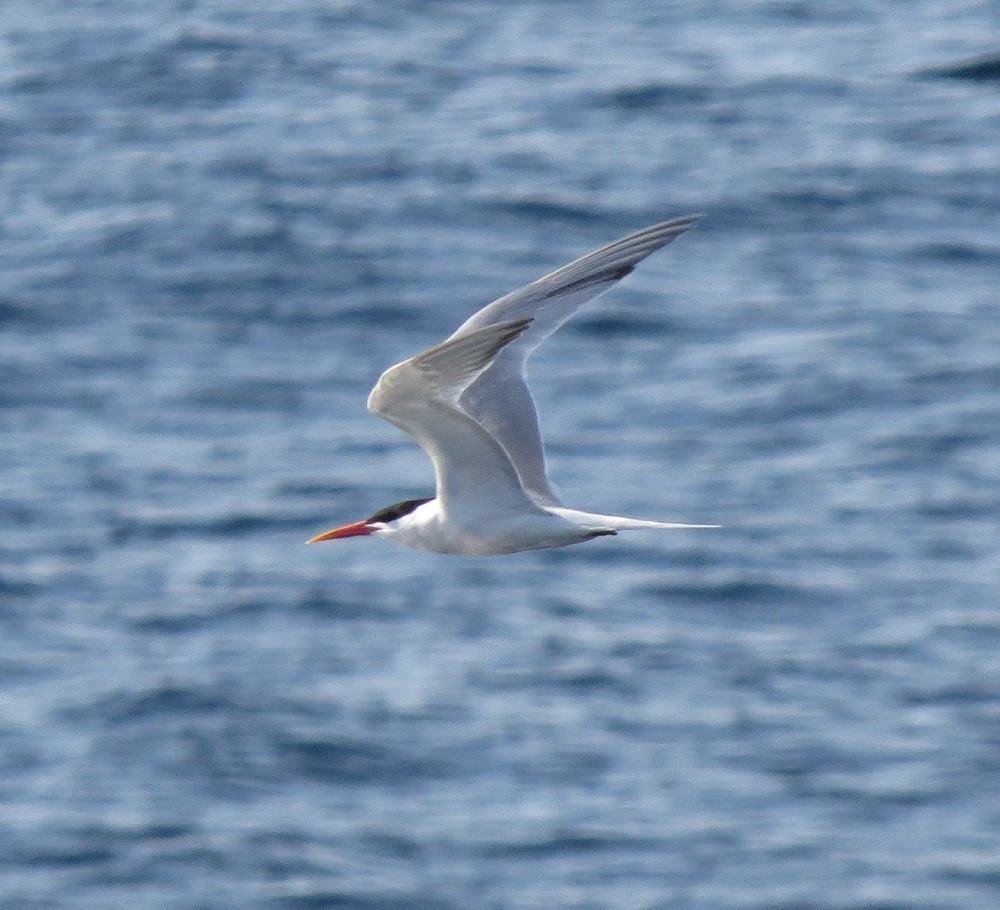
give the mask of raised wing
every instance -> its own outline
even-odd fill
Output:
[[[480,374],[503,349],[531,327],[530,317],[490,324],[447,341],[389,369],[382,375],[368,399],[368,409],[397,426],[424,448],[434,464],[438,497],[444,511],[459,520],[487,512],[543,512],[522,488],[518,475],[505,450],[487,431],[457,406],[460,393]]]
[[[536,408],[525,381],[525,362],[533,350],[553,333],[585,303],[603,293],[633,270],[640,261],[669,243],[692,226],[700,216],[692,215],[654,225],[607,245],[491,303],[472,316],[450,337],[449,342],[492,325],[530,317],[531,325],[504,347],[462,391],[458,402],[463,410],[498,442],[514,465],[524,490],[545,507],[558,505],[560,500],[547,475]]]

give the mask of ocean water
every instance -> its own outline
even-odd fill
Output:
[[[215,908],[701,910],[994,910],[1000,903],[1000,99],[997,2],[559,2],[179,2],[37,0],[0,9],[0,768],[0,908]],[[576,508],[725,525],[721,531],[623,535],[563,550],[472,561],[407,551],[370,538],[305,548],[311,534],[433,489],[424,453],[364,409],[368,390],[385,367],[436,342],[487,301],[627,232],[694,210],[706,218],[566,327],[537,357],[532,376],[556,482]]]

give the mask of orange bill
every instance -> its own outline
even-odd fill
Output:
[[[315,536],[306,542],[310,544],[329,540],[360,536],[369,535],[373,532],[373,528],[369,525],[367,521],[361,521],[333,529]]]

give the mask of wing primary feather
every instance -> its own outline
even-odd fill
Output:
[[[449,385],[460,386],[466,379],[470,380],[490,363],[493,358],[508,344],[525,331],[535,321],[531,316],[487,326],[433,347],[413,358],[412,362],[422,373],[436,380],[447,380]]]
[[[450,337],[455,340],[489,325],[529,316],[536,320],[522,335],[497,353],[492,361],[464,383],[459,396],[460,407],[498,441],[514,464],[525,489],[545,506],[559,504],[558,492],[548,478],[535,405],[525,382],[524,365],[530,354],[584,304],[610,288],[634,270],[638,263],[685,232],[698,221],[700,215],[690,215],[653,225],[611,243],[491,303],[466,320]]]
[[[596,287],[602,284],[615,282],[629,275],[635,268],[635,264],[628,264],[608,268],[594,273],[578,280],[569,282],[555,288],[544,295],[544,299],[549,300],[580,292],[592,287]]]

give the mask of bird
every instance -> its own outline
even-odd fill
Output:
[[[567,546],[633,529],[699,529],[719,526],[646,520],[592,513],[566,508],[548,475],[536,408],[526,382],[525,366],[531,354],[584,304],[602,294],[634,270],[637,264],[687,231],[702,216],[691,215],[655,224],[612,242],[491,303],[472,315],[445,341],[395,365],[382,374],[368,398],[367,409],[398,427],[423,448],[434,465],[436,495],[397,502],[360,521],[343,525],[310,538],[309,543],[363,536],[379,537],[412,548],[443,554],[488,556]]]

